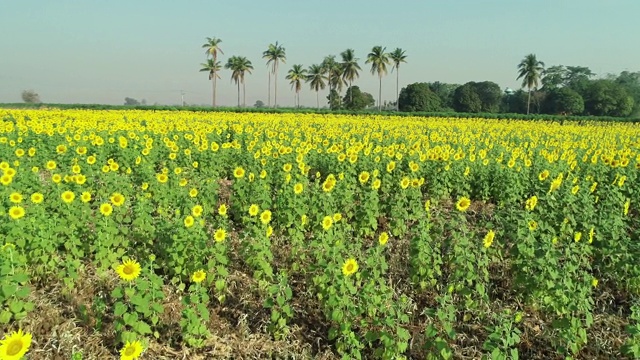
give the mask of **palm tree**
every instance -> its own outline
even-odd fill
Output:
[[[518,66],[519,71],[517,79],[523,78],[522,87],[527,87],[528,89],[527,114],[529,114],[530,106],[531,88],[537,88],[545,65],[543,61],[538,61],[535,54],[529,54],[524,58]]]
[[[212,81],[213,93],[213,102],[212,106],[215,107],[216,105],[215,101],[216,93],[216,80],[220,78],[218,73],[221,69],[220,61],[215,61],[212,59],[207,59],[207,63],[202,63],[201,66],[200,72],[209,72],[209,80],[214,80]]]
[[[201,46],[206,49],[205,53],[213,59],[213,64],[219,64],[217,61],[217,57],[218,53],[224,54],[219,44],[223,41],[215,37],[211,38],[207,37],[206,39],[206,43]],[[215,107],[216,105],[216,82],[219,77],[216,72],[220,70],[220,67],[212,66],[213,70],[213,74],[210,74],[209,78],[213,83],[213,95],[212,106]]]
[[[347,49],[341,53],[342,61],[342,77],[344,81],[348,81],[350,87],[352,86],[352,82],[359,77],[358,70],[362,70],[361,69],[358,63],[359,59],[355,57],[354,49]],[[353,101],[353,94],[351,91],[351,96],[350,101]]]
[[[396,48],[393,52],[389,53],[389,57],[393,63],[392,72],[395,68],[397,77],[396,82],[396,109],[399,110],[399,69],[400,63],[406,63],[406,57],[405,51],[400,48]]]
[[[319,110],[319,90],[324,90],[325,86],[326,86],[325,81],[326,77],[324,75],[324,71],[322,65],[314,64],[308,68],[307,73],[306,81],[310,83],[310,86],[312,90],[316,91],[317,103],[317,107]]]
[[[306,69],[303,68],[303,65],[297,64],[290,69],[285,79],[290,80],[290,83],[295,90],[297,101],[297,107],[300,108],[299,93],[302,87],[302,81],[306,79]]]
[[[225,68],[232,70],[231,79],[237,84],[238,90],[238,107],[240,107],[240,82],[243,86],[243,106],[246,106],[246,92],[244,78],[246,72],[250,73],[254,69],[251,62],[245,57],[235,56],[231,56],[225,66]]]
[[[286,55],[285,48],[277,42],[274,44],[270,44],[267,50],[263,52],[263,58],[267,59],[267,66],[271,65],[272,67],[271,72],[269,72],[269,85],[268,106],[270,106],[270,91],[271,73],[275,74],[274,75],[274,81],[275,85],[274,94],[274,107],[277,107],[277,80],[278,66],[279,62],[286,63]]]
[[[371,51],[368,55],[365,63],[371,63],[371,73],[374,74],[377,72],[379,79],[379,90],[378,109],[380,112],[382,107],[381,94],[381,84],[382,76],[387,74],[387,66],[389,63],[389,57],[387,53],[385,53],[386,47],[384,48],[381,46],[374,46]]]

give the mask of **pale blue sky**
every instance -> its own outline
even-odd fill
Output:
[[[640,0],[404,0],[391,1],[369,0],[274,0],[268,1],[152,0],[0,0],[0,102],[19,102],[22,89],[35,89],[45,102],[122,104],[126,96],[164,104],[179,104],[181,89],[186,92],[185,101],[194,104],[210,104],[211,86],[206,74],[197,72],[205,58],[202,45],[208,35],[222,38],[223,62],[231,55],[245,56],[254,63],[255,71],[246,77],[247,105],[253,105],[258,98],[267,103],[267,69],[261,54],[271,42],[279,41],[286,48],[287,63],[281,67],[278,92],[280,105],[293,105],[293,92],[283,76],[292,65],[319,63],[326,55],[339,53],[349,47],[354,49],[363,69],[355,84],[377,97],[378,83],[363,61],[373,45],[385,45],[390,52],[397,46],[406,50],[408,63],[400,67],[400,84],[437,81],[460,83],[485,80],[494,81],[502,87],[518,88],[516,66],[527,53],[534,53],[549,66],[558,64],[587,66],[600,75],[628,70],[640,72],[640,49],[638,45]],[[225,70],[218,84],[218,104],[236,105],[236,88],[230,81],[230,72]],[[383,100],[395,99],[395,73],[383,78]],[[302,105],[315,106],[315,93],[305,86],[301,95]]]

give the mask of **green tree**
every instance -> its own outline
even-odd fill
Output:
[[[358,63],[359,59],[355,57],[354,49],[347,49],[340,54],[342,59],[341,68],[342,66],[342,79],[349,84],[350,89],[353,81],[359,77],[359,72],[358,72],[361,68]],[[350,100],[353,102],[353,99]]]
[[[24,90],[21,94],[21,96],[22,100],[26,103],[32,104],[39,103],[41,102],[39,96],[35,91],[31,90]]]
[[[634,106],[631,115],[634,116],[640,116],[640,72],[635,72],[623,71],[616,77],[615,82],[625,88],[627,92],[634,100]]]
[[[213,96],[212,107],[216,107],[216,79],[220,79],[220,75],[218,73],[221,69],[221,65],[220,61],[216,61],[213,59],[207,59],[207,62],[201,64],[202,68],[201,67],[200,72],[208,72],[209,76],[209,80],[212,80]]]
[[[307,76],[306,81],[309,82],[311,89],[316,92],[317,108],[320,109],[319,102],[319,90],[323,90],[326,86],[325,81],[326,79],[322,65],[314,64],[309,67],[307,71]]]
[[[289,71],[286,77],[287,80],[290,80],[291,88],[295,90],[296,98],[296,105],[299,109],[300,106],[299,93],[302,87],[302,83],[307,77],[306,73],[306,69],[303,68],[303,65],[295,64]]]
[[[441,100],[439,96],[430,89],[430,85],[427,83],[413,83],[403,88],[398,97],[398,110],[406,112],[435,112],[441,110]]]
[[[342,100],[337,90],[333,89],[331,89],[329,94],[327,97],[329,104],[330,109],[334,110],[338,110],[342,108]]]
[[[206,49],[205,52],[207,56],[210,56],[213,61],[206,63],[210,65],[208,70],[199,70],[202,71],[210,71],[209,80],[212,80],[213,93],[212,98],[212,106],[216,108],[216,83],[218,78],[220,78],[217,72],[221,69],[220,64],[217,60],[218,53],[225,55],[220,47],[222,40],[215,37],[206,37],[206,43],[201,46]],[[202,64],[204,68],[205,64]]]
[[[432,83],[428,83],[430,90],[440,97],[442,110],[446,110],[448,109],[453,110],[453,95],[455,91],[460,85],[458,84],[454,84],[442,83],[437,81]]]
[[[563,114],[567,115],[580,114],[584,111],[584,101],[581,95],[574,90],[568,87],[564,87],[560,88],[557,88],[550,91],[547,100],[547,111],[553,114]]]
[[[387,74],[387,66],[390,63],[388,54],[385,52],[387,47],[378,46],[374,46],[371,51],[368,55],[365,63],[371,64],[371,73],[373,74],[377,73],[379,78],[379,89],[378,106],[378,110],[381,111],[382,105],[381,95],[382,77]]]
[[[251,62],[246,57],[236,56],[230,57],[224,67],[232,71],[231,78],[236,83],[238,91],[238,107],[240,107],[240,83],[243,87],[243,106],[245,106],[246,102],[245,75],[247,73],[251,74],[251,70],[254,69]]]
[[[342,78],[342,67],[335,59],[335,55],[330,55],[325,57],[321,65],[322,68],[328,79],[329,88],[330,92],[327,98],[330,99],[329,104],[331,109],[335,109],[330,104],[336,104],[340,103],[339,93],[342,89],[344,82]],[[331,95],[332,91],[337,89],[337,94],[338,100],[331,101],[331,99],[335,97]]]
[[[518,66],[518,71],[519,69],[517,80],[523,79],[522,83],[522,87],[527,87],[528,89],[527,114],[529,114],[530,102],[531,91],[538,87],[544,67],[544,62],[538,61],[535,54],[529,54],[524,58]]]
[[[375,105],[375,101],[372,95],[366,92],[362,92],[358,86],[350,86],[347,90],[342,102],[343,108],[350,110],[362,110]]]
[[[611,80],[602,79],[598,80],[590,81],[588,86],[585,90],[584,103],[585,101],[585,112],[591,115],[600,116],[613,116],[622,117],[630,115],[634,105],[634,100],[623,86]]]
[[[397,48],[388,55],[393,64],[392,73],[395,68],[396,72],[396,105],[398,111],[399,109],[399,67],[401,63],[406,63],[407,56],[405,53],[405,51],[400,48]]]
[[[502,91],[499,85],[493,82],[487,81],[482,82],[471,82],[474,89],[478,95],[481,101],[481,111],[493,113],[498,112],[502,98]]]
[[[474,113],[480,112],[482,108],[482,102],[474,87],[472,83],[467,83],[457,88],[454,93],[453,100],[453,105],[455,110],[459,112],[463,112]]]
[[[280,62],[286,63],[286,53],[285,48],[277,42],[274,44],[270,44],[267,50],[263,52],[263,58],[267,60],[267,66],[271,65],[271,70],[269,74],[268,106],[271,107],[270,99],[271,101],[271,74],[274,73],[274,107],[277,107],[277,82],[278,66]]]

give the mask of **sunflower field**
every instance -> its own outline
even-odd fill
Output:
[[[0,359],[219,359],[262,358],[285,359],[640,359],[640,229],[638,195],[640,191],[640,125],[591,122],[565,123],[410,117],[124,110],[110,111],[40,109],[0,111]]]

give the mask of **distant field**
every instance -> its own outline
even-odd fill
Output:
[[[0,338],[20,328],[33,336],[27,359],[100,359],[117,357],[127,342],[141,346],[142,359],[281,358],[355,359],[565,359],[640,358],[640,219],[638,209],[640,158],[640,126],[631,123],[519,121],[407,116],[121,110],[0,110]]]

